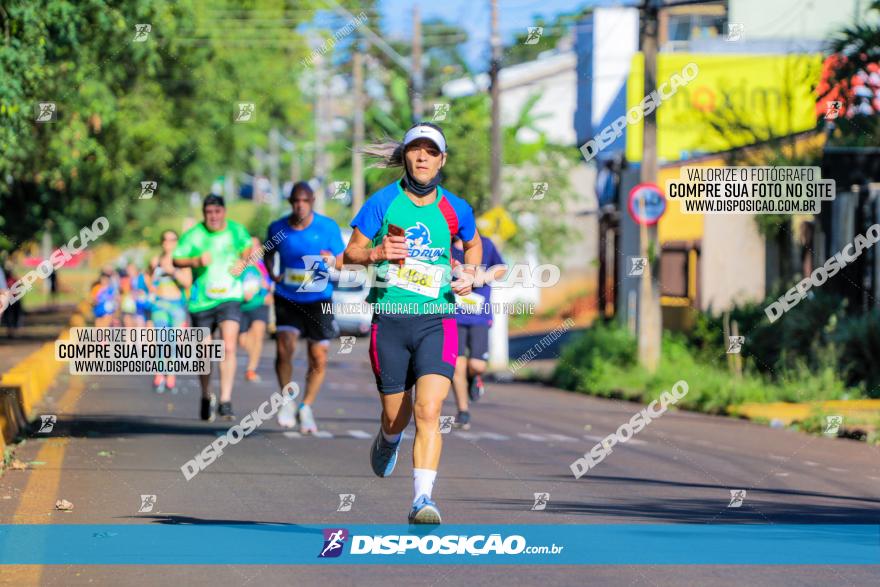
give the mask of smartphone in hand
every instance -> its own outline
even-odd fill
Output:
[[[388,229],[388,234],[391,236],[398,236],[405,237],[405,230],[398,226],[393,224],[389,224]],[[396,261],[398,265],[403,266],[405,262],[404,258]]]

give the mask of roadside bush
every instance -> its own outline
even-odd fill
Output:
[[[840,323],[833,335],[833,339],[840,345],[840,368],[847,382],[851,384],[863,383],[867,396],[873,398],[880,398],[880,344],[880,310],[876,309],[865,315],[847,318]]]
[[[632,367],[636,361],[636,338],[625,329],[612,325],[596,324],[564,346],[553,375],[553,382],[556,386],[568,389],[587,391],[591,393],[599,393],[608,388],[607,375]]]
[[[728,372],[726,354],[717,355],[710,360],[702,353],[695,351],[683,336],[664,333],[660,364],[656,373],[650,374],[637,364],[637,345],[635,337],[622,327],[601,325],[588,330],[565,347],[553,375],[553,383],[560,387],[593,395],[647,402],[657,398],[679,380],[686,380],[690,391],[677,405],[682,408],[712,413],[725,413],[727,406],[746,402],[809,401],[846,397],[848,391],[832,366],[826,366],[816,373],[811,373],[804,364],[795,362],[793,368],[780,370],[775,380],[749,369],[741,378]]]
[[[747,337],[741,353],[744,361],[758,371],[765,373],[774,378],[778,378],[779,374],[797,368],[822,369],[829,364],[829,356],[836,356],[840,353],[831,334],[845,315],[845,300],[831,293],[819,291],[812,293],[795,307],[772,324],[767,319],[763,310],[783,292],[778,292],[759,303],[747,303],[730,310],[730,320],[737,322],[740,335]],[[723,317],[701,312],[697,317],[695,327],[688,337],[689,345],[707,359],[723,355],[727,346],[727,341],[723,340]]]

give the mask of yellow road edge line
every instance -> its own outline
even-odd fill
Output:
[[[64,461],[69,439],[65,437],[54,438],[50,437],[43,442],[34,460],[47,463],[28,470],[28,479],[10,523],[49,523],[55,511],[54,504],[58,498]],[[3,573],[5,577],[23,585],[39,585],[42,575],[42,565],[10,565],[4,567]],[[86,388],[82,377],[72,377],[67,387],[61,395],[56,410],[58,415],[71,413],[75,407],[82,392]],[[18,474],[7,470],[6,475]]]

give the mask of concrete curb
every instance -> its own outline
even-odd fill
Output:
[[[42,400],[64,364],[55,360],[55,341],[47,343],[0,376],[0,467],[6,444],[11,443],[25,432],[37,416],[34,410]],[[80,327],[86,325],[86,317],[91,313],[91,306],[86,300],[77,306],[69,321],[69,327]],[[66,340],[69,336],[69,328],[65,328],[59,334],[56,340]]]

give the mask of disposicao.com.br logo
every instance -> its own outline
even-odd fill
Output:
[[[434,555],[464,555],[479,556],[483,555],[560,554],[564,547],[555,545],[529,546],[522,535],[513,534],[503,537],[500,533],[469,535],[437,535],[433,534],[423,535],[402,534],[376,535],[349,535],[345,528],[324,529],[324,543],[318,558],[338,557],[342,553],[345,540],[350,537],[348,555],[405,555],[409,554]]]

